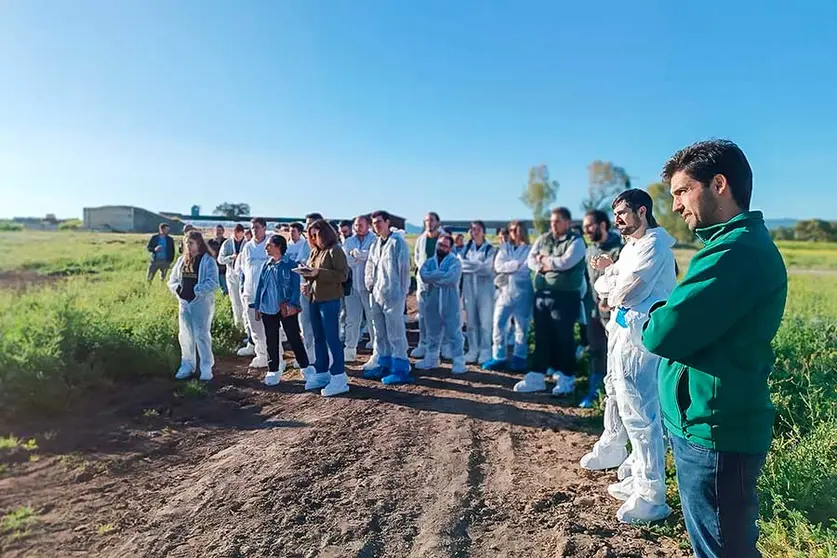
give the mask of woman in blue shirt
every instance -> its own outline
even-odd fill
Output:
[[[296,263],[286,256],[287,242],[283,236],[276,234],[269,238],[265,248],[270,257],[263,265],[254,302],[251,306],[256,310],[254,319],[263,321],[265,331],[268,356],[268,371],[264,380],[265,384],[271,386],[279,384],[281,379],[280,362],[283,356],[280,332],[280,326],[284,330],[300,368],[304,371],[309,367],[309,360],[300,335],[300,328],[297,316],[301,309],[300,300],[300,276],[292,271],[296,267]]]

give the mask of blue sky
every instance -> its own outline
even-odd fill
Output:
[[[419,0],[301,0],[254,1],[178,0],[11,0],[0,4],[0,216],[40,215],[81,216],[82,206],[129,203],[150,209],[187,212],[196,203],[208,214],[221,201],[250,202],[254,214],[296,215],[315,210],[331,216],[345,216],[383,207],[416,223],[429,208],[450,219],[526,217],[527,211],[518,200],[530,166],[544,162],[561,185],[558,202],[577,211],[587,188],[586,164],[597,158],[626,167],[639,186],[655,181],[666,158],[683,145],[712,136],[736,140],[749,156],[755,175],[754,205],[771,217],[819,217],[837,220],[834,168],[837,154],[837,35],[832,29],[837,13],[834,3],[722,2],[539,2]]]

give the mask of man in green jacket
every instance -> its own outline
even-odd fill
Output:
[[[752,171],[742,150],[731,141],[713,140],[694,144],[676,153],[665,165],[661,177],[670,185],[674,210],[681,215],[705,246],[694,255],[687,273],[666,302],[656,305],[644,330],[643,343],[649,351],[662,357],[659,369],[660,405],[673,450],[684,517],[694,551],[699,558],[729,556],[740,558],[760,555],[756,548],[758,507],[756,483],[771,443],[774,414],[767,383],[774,359],[771,343],[783,316],[787,293],[787,274],[781,255],[772,241],[760,212],[750,210]]]

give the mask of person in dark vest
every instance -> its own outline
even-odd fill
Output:
[[[571,230],[572,221],[570,211],[563,207],[552,210],[550,218],[550,232],[544,234],[535,241],[528,256],[528,268],[534,272],[535,305],[534,309],[535,347],[532,361],[533,367],[514,387],[515,392],[536,392],[546,390],[546,376],[549,372],[557,383],[551,394],[558,396],[566,396],[574,393],[576,364],[574,330],[580,312],[582,283],[585,279],[585,246],[582,238]]]
[[[170,226],[162,222],[158,227],[159,232],[151,237],[147,245],[147,249],[151,256],[147,277],[149,284],[159,270],[162,282],[165,282],[168,271],[175,257],[175,248],[174,241],[169,234]]]
[[[182,355],[180,367],[175,377],[181,379],[189,378],[195,373],[198,356],[200,360],[200,380],[208,381],[213,378],[212,369],[214,362],[212,351],[211,326],[214,313],[215,292],[218,287],[218,268],[215,260],[209,252],[208,247],[199,231],[193,230],[186,235],[184,242],[185,254],[179,257],[173,268],[168,286],[179,302],[179,340]]]
[[[215,227],[215,237],[207,241],[207,244],[213,256],[215,257],[219,256],[221,248],[227,239],[224,235],[225,233],[225,228],[220,224]],[[224,295],[227,295],[228,288],[226,278],[227,266],[218,262],[219,274],[219,283],[221,290]]]

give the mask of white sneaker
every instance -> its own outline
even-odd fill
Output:
[[[478,363],[482,364],[483,363],[487,362],[492,359],[492,351],[490,350],[483,350],[479,352],[478,357]]]
[[[597,471],[610,469],[618,467],[627,459],[628,453],[624,445],[611,445],[603,447],[597,441],[592,451],[583,456],[580,462],[580,466],[585,469],[593,471]]]
[[[211,381],[214,377],[212,372],[213,371],[210,370],[206,371],[201,371],[199,378],[200,381]]]
[[[345,348],[344,351],[344,361],[347,363],[353,362],[357,360],[357,349]]]
[[[537,392],[547,390],[544,373],[530,372],[525,375],[523,380],[516,383],[513,389],[514,392],[527,393]]]
[[[378,358],[376,354],[373,353],[367,362],[362,366],[362,370],[371,370],[377,367],[378,366],[377,362]]]
[[[273,386],[278,385],[281,381],[281,374],[280,370],[275,372],[268,372],[265,376],[263,381],[265,385],[269,386]]]
[[[552,396],[565,396],[573,394],[575,387],[575,377],[566,375],[557,371],[554,377],[556,380],[556,385],[552,391]]]
[[[266,356],[256,356],[251,362],[249,366],[251,368],[267,368],[268,364],[268,360]]]
[[[464,356],[464,360],[466,364],[472,364],[476,363],[479,355],[476,351],[472,352],[470,349]]]
[[[175,378],[179,380],[187,379],[193,375],[193,371],[189,367],[185,365],[181,365],[176,374]]]
[[[242,357],[255,356],[256,353],[254,345],[248,343],[246,346],[239,349],[236,354]]]
[[[321,390],[321,395],[324,397],[329,397],[345,393],[349,391],[348,377],[345,372],[337,375],[331,375],[329,383]]]
[[[617,518],[620,522],[629,524],[654,522],[662,520],[669,516],[672,512],[671,508],[665,503],[660,505],[649,502],[634,493],[617,511]]]
[[[427,352],[426,347],[422,345],[419,345],[411,351],[409,356],[413,358],[420,359],[424,358]]]
[[[467,368],[463,357],[458,357],[453,359],[453,363],[451,369],[451,374],[463,374],[467,372]]]
[[[608,493],[617,500],[626,501],[632,496],[634,486],[633,477],[628,477],[620,481],[609,485],[607,489]]]
[[[430,370],[435,369],[440,367],[440,363],[438,357],[435,359],[428,355],[421,360],[415,363],[415,368],[421,370]]]
[[[331,376],[328,372],[322,373],[317,373],[315,367],[310,366],[303,371],[303,375],[306,381],[305,384],[305,389],[310,390],[321,389],[328,385],[331,380]]]

